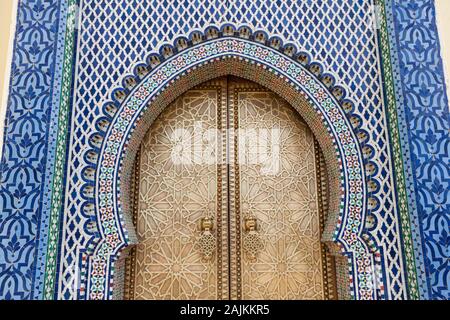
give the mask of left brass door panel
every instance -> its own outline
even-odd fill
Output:
[[[219,79],[189,91],[172,103],[155,121],[143,140],[139,158],[139,195],[137,203],[138,214],[135,220],[139,243],[132,253],[134,266],[128,266],[128,272],[133,289],[127,298],[143,300],[186,299],[200,300],[209,299],[228,299],[228,245],[222,245],[223,238],[227,242],[227,231],[223,229],[227,224],[227,203],[223,201],[223,192],[227,189],[226,170],[223,170],[225,151],[221,144],[222,136],[221,129],[226,118],[222,113],[227,111],[222,106],[226,98],[226,79]],[[211,219],[212,227],[209,231],[213,234],[218,250],[214,250],[213,257],[207,260],[202,253],[201,241],[202,229],[199,222],[206,218]],[[201,125],[201,132],[211,129],[216,130],[216,137],[206,136],[197,132]],[[217,143],[215,150],[202,147],[213,140]],[[192,144],[197,152],[184,152],[183,148],[191,148]],[[206,161],[215,157],[218,161]]]

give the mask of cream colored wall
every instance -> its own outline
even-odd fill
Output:
[[[437,21],[440,39],[441,49],[442,50],[441,54],[443,58],[444,62],[444,66],[446,79],[448,97],[450,98],[450,0],[435,0],[436,7],[437,11]]]
[[[2,153],[4,126],[4,121],[5,117],[7,100],[9,79],[11,61],[13,37],[18,0],[0,0],[0,158]]]
[[[3,96],[4,92],[3,91],[5,83],[5,74],[6,64],[9,48],[10,33],[13,15],[12,14],[13,0],[0,0],[0,54],[0,101],[2,101]]]

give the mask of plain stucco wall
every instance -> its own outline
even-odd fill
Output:
[[[10,35],[13,13],[12,15],[13,0],[0,0],[0,54],[0,101],[2,101],[3,94],[3,90],[5,85],[5,72],[6,64],[9,48]]]
[[[450,98],[450,0],[435,0],[436,7],[437,11],[437,20],[439,32],[441,48],[441,53],[444,61],[445,77],[446,77],[447,91],[448,98]]]
[[[3,142],[4,124],[4,120],[6,111],[7,95],[8,90],[7,89],[9,82],[10,64],[12,52],[13,34],[15,27],[15,22],[18,0],[0,0],[0,77],[0,158],[1,160]]]

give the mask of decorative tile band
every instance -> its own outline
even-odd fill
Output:
[[[450,203],[450,116],[448,106],[448,99],[445,87],[443,68],[439,45],[434,0],[405,1],[399,0],[386,1],[387,15],[390,19],[388,27],[391,47],[391,61],[397,71],[394,75],[399,126],[407,190],[411,199],[410,210],[411,232],[415,254],[419,288],[422,299],[450,299],[448,256],[449,249]]]
[[[46,222],[49,213],[43,210],[43,198],[50,196],[45,192],[46,165],[53,157],[53,144],[49,135],[50,126],[55,125],[51,116],[60,106],[51,104],[54,90],[58,90],[59,85],[55,78],[55,72],[57,57],[56,57],[61,9],[61,1],[57,0],[38,1],[20,0],[18,6],[18,14],[11,71],[10,86],[4,133],[4,147],[0,167],[0,299],[35,299],[41,295],[40,289],[42,280],[40,275],[41,267],[45,264],[47,227]]]
[[[43,299],[44,283],[46,278],[45,271],[45,267],[47,263],[47,248],[50,237],[54,237],[58,230],[49,231],[51,205],[52,183],[54,177],[54,168],[56,156],[56,140],[58,129],[58,118],[60,102],[60,90],[62,83],[62,74],[66,27],[68,6],[67,0],[61,0],[59,18],[59,24],[58,31],[56,35],[55,64],[54,68],[55,72],[53,76],[53,86],[51,104],[53,107],[49,116],[48,132],[47,134],[48,138],[47,155],[45,173],[43,180],[43,185],[42,194],[45,195],[42,199],[42,203],[41,216],[39,224],[39,233],[36,260],[36,267],[34,285],[34,290],[32,299]],[[57,260],[57,248],[55,248],[54,256],[53,260]]]
[[[401,146],[399,128],[397,121],[398,117],[393,75],[392,67],[390,57],[390,49],[389,36],[387,33],[387,20],[384,0],[377,0],[380,10],[380,18],[381,26],[379,34],[380,40],[380,47],[383,64],[383,74],[385,81],[385,96],[388,113],[388,120],[390,128],[391,144],[396,172],[396,188],[398,204],[401,218],[402,230],[402,237],[405,255],[409,297],[413,299],[418,299],[419,295],[417,285],[417,278],[412,240],[410,231],[411,229],[404,173],[404,163],[403,163]]]
[[[76,0],[69,0],[66,30],[66,36],[64,52],[62,83],[59,114],[57,140],[56,159],[54,165],[54,174],[52,186],[53,191],[51,201],[51,207],[49,228],[48,232],[49,236],[47,248],[45,279],[43,293],[43,299],[50,300],[54,299],[55,281],[57,260],[60,218],[60,214],[64,196],[64,189],[63,182],[66,165],[66,154],[68,131],[68,121],[71,105],[70,100],[72,87],[74,44],[75,37]]]

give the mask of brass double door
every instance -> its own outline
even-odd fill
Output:
[[[274,93],[254,83],[237,78],[217,78],[188,91],[171,104],[155,121],[143,141],[136,164],[135,177],[136,184],[135,222],[139,243],[132,252],[126,267],[125,298],[132,299],[333,299],[335,294],[333,263],[320,239],[326,207],[326,173],[320,151],[310,130],[294,109]]]

